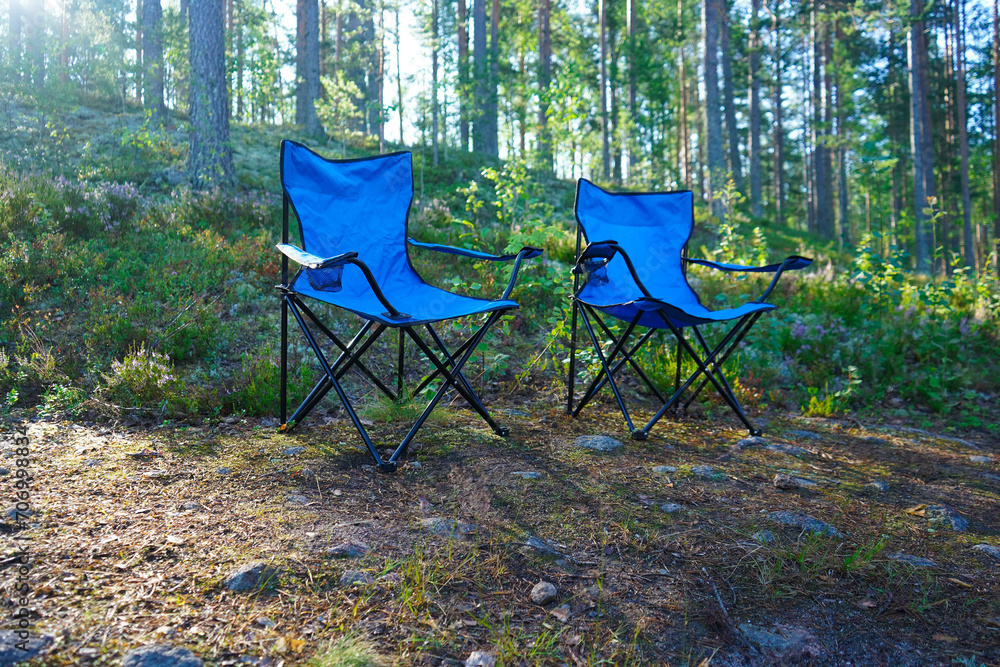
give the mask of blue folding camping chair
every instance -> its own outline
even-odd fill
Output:
[[[295,427],[333,388],[381,472],[393,472],[422,424],[450,388],[462,396],[499,436],[509,432],[494,421],[461,370],[487,332],[503,313],[519,307],[510,298],[522,260],[540,256],[541,249],[526,247],[516,254],[498,256],[459,248],[419,242],[407,238],[407,218],[413,195],[411,153],[403,152],[355,160],[327,160],[299,143],[285,140],[281,144],[280,172],[283,194],[282,262],[281,305],[281,364],[280,411],[282,432]],[[386,460],[380,455],[341,385],[341,378],[353,368],[393,401],[404,395],[404,344],[408,336],[435,368],[411,394],[418,394],[439,376],[445,379],[400,444]],[[429,285],[420,278],[409,259],[407,245],[488,261],[514,261],[511,277],[501,299],[492,301],[462,296]],[[288,312],[298,324],[325,374],[287,420]],[[399,330],[397,386],[394,392],[359,360],[372,345],[389,328]],[[350,311],[365,321],[358,333],[345,344],[303,303],[305,297]],[[486,321],[457,349],[450,352],[431,324],[486,313]],[[331,365],[309,324],[324,335],[341,353]],[[289,244],[289,207],[299,220],[302,249]],[[300,264],[300,269],[289,282],[288,259]],[[422,328],[438,350],[434,351],[417,332]]]
[[[645,440],[651,428],[669,410],[678,406],[684,393],[703,375],[700,383],[687,398],[684,407],[688,406],[710,382],[753,436],[761,433],[749,420],[721,368],[762,314],[776,307],[765,302],[786,269],[801,269],[812,263],[810,259],[792,255],[779,264],[754,267],[687,258],[686,246],[693,229],[693,194],[689,191],[654,193],[611,193],[582,178],[578,184],[575,208],[577,223],[577,261],[575,265],[567,412],[575,417],[605,384],[609,384],[634,440]],[[767,272],[776,274],[761,297],[738,307],[712,311],[704,306],[686,279],[686,264],[695,264],[724,271]],[[677,339],[677,363],[674,391],[669,399],[656,387],[634,358],[636,353],[657,330],[669,329]],[[636,429],[614,378],[627,362],[663,405],[644,427]],[[574,409],[577,314],[582,318],[602,367]],[[706,324],[737,320],[716,346],[711,348],[699,328]],[[681,383],[682,352],[686,352],[696,364],[696,371]],[[607,315],[627,323],[624,333],[617,339],[601,315]],[[605,354],[593,323],[610,339],[611,353]],[[626,343],[636,327],[648,328],[630,348]],[[697,351],[684,336],[683,330],[689,328],[701,349]]]

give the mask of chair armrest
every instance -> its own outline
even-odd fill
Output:
[[[521,249],[516,255],[511,255],[505,256],[514,258],[514,264],[511,277],[509,282],[501,297],[502,301],[508,299],[516,283],[517,278],[520,266],[523,260],[537,257],[542,254],[542,249],[526,246]]]
[[[309,269],[315,269],[330,268],[341,265],[358,256],[358,252],[348,252],[335,256],[326,258],[322,258],[302,250],[293,245],[287,244],[277,244],[276,248],[288,258]]]
[[[530,251],[524,255],[523,259],[530,259],[541,255],[543,250],[538,248],[528,247],[522,248],[520,252],[515,254],[495,255],[483,252],[434,243],[419,242],[412,238],[407,238],[408,242],[415,247],[419,247],[435,251],[488,261],[509,261],[515,259],[526,251]]]
[[[646,298],[653,298],[642,282],[639,277],[633,263],[625,250],[614,240],[590,242],[580,256],[573,270],[574,274],[588,274],[608,264],[616,254],[620,254],[625,262],[633,280]]]
[[[400,312],[388,301],[369,268],[363,261],[358,258],[358,253],[353,251],[327,258],[321,258],[289,244],[278,244],[277,248],[285,255],[303,266],[308,270],[314,270],[334,268],[346,264],[352,264],[360,268],[368,282],[374,294],[386,309],[383,315],[393,319],[408,319],[410,315]]]
[[[685,258],[687,262],[725,271],[758,272],[774,272],[775,274],[769,285],[762,295],[753,302],[762,303],[767,299],[774,289],[784,271],[801,269],[809,266],[813,261],[809,258],[793,255],[779,263],[758,267],[714,262],[709,260]]]

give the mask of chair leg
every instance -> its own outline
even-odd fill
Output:
[[[620,353],[624,355],[623,361],[627,361],[632,368],[661,402],[667,400],[652,382],[634,359],[633,356],[642,344],[655,333],[655,329],[649,329],[636,346],[631,350],[626,351],[623,347]],[[607,336],[613,339],[610,329],[606,326],[602,319],[591,309],[591,314],[595,316],[595,320]],[[623,363],[619,362],[611,369],[616,373]],[[626,331],[626,337],[632,330]],[[613,354],[609,359],[613,359]],[[637,317],[635,321],[637,324]]]
[[[568,373],[568,391],[566,413],[575,416],[573,409],[573,396],[575,388],[576,371],[575,366],[576,337],[577,323],[577,309],[580,307],[578,302],[574,299],[572,303],[570,354]]]
[[[723,357],[713,364],[713,368],[709,372],[714,374],[722,385],[725,390],[722,394],[724,398],[740,419],[747,427],[751,435],[759,435],[760,431],[752,424],[736,396],[734,391],[722,371],[721,365],[727,355],[723,355]],[[707,355],[710,351],[709,346],[697,327],[693,327],[697,338]],[[726,351],[733,350],[738,341]]]
[[[404,351],[405,337],[401,327],[399,330],[397,374],[397,395],[401,398],[403,397],[404,377]]]
[[[280,380],[279,401],[280,423],[282,427],[287,423],[287,379],[288,351],[287,347],[288,343],[288,311],[287,298],[283,293],[281,296],[281,307],[280,314],[281,320],[280,329],[281,340],[280,361]]]
[[[717,362],[716,366],[721,367],[725,362],[754,325],[760,316],[760,312],[752,316],[748,323],[745,317],[730,332],[730,334],[738,330],[739,332],[732,344],[731,343],[725,352]],[[708,382],[707,377],[699,385],[685,404],[685,408],[693,401]]]
[[[626,407],[615,382],[610,368],[604,354],[601,350],[599,342],[590,323],[585,310],[581,310],[581,316],[584,324],[592,340],[599,358],[602,364],[604,372],[611,387],[616,400],[625,419],[630,433],[634,433],[635,429]],[[617,344],[620,348],[621,341]]]

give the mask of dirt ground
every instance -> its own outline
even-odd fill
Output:
[[[20,526],[8,516],[2,527],[6,550],[0,563],[9,615],[17,610],[18,545],[29,545],[31,625],[36,637],[51,639],[36,665],[118,664],[123,653],[149,642],[184,646],[211,665],[306,665],[338,638],[349,636],[386,664],[461,665],[477,649],[504,664],[837,665],[1000,665],[999,560],[981,545],[1000,547],[998,443],[981,434],[943,435],[912,428],[764,413],[765,440],[750,440],[730,417],[664,419],[645,442],[630,441],[621,417],[607,399],[587,408],[577,420],[565,415],[555,388],[529,403],[493,400],[490,408],[512,434],[501,440],[467,409],[445,405],[420,433],[406,465],[393,476],[375,472],[350,423],[333,411],[280,436],[269,420],[209,419],[196,425],[34,422],[28,425],[33,478],[30,516]],[[267,562],[274,574],[249,591],[232,591],[224,582],[231,571],[253,561]],[[582,448],[574,440],[585,435],[607,435],[624,445],[609,453]],[[372,430],[386,446],[406,433],[401,420],[374,423]],[[529,595],[539,580],[555,584],[556,599],[539,606]],[[14,469],[14,443],[6,441],[0,465]]]

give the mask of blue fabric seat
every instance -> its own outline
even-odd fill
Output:
[[[519,306],[509,298],[522,261],[542,254],[538,248],[524,248],[516,254],[496,255],[407,239],[407,219],[413,196],[411,153],[404,152],[353,160],[328,160],[297,142],[281,142],[280,169],[283,192],[282,268],[281,301],[282,324],[281,409],[282,431],[295,427],[332,388],[340,399],[381,471],[392,471],[430,412],[450,388],[461,394],[498,434],[506,435],[506,430],[496,424],[460,370],[499,315]],[[352,368],[395,401],[403,396],[404,348],[408,336],[435,368],[412,393],[417,394],[439,376],[445,381],[400,445],[386,460],[378,453],[339,381]],[[410,261],[407,247],[411,246],[489,261],[515,261],[510,281],[500,299],[486,300],[455,294],[423,282]],[[324,376],[287,421],[287,334],[288,312],[293,315],[323,369]],[[393,391],[359,360],[376,339],[389,329],[399,330],[397,389]],[[357,314],[366,323],[349,344],[342,341],[303,303],[304,296]],[[460,348],[451,352],[431,325],[436,322],[481,314],[489,317]],[[315,328],[341,351],[336,361],[329,364],[313,332]],[[289,244],[289,210],[298,219],[302,248]],[[428,333],[437,352],[416,332],[419,326]],[[300,265],[298,273],[289,280],[288,260]]]
[[[576,199],[577,241],[569,384],[567,411],[575,417],[604,385],[609,383],[634,438],[642,440],[663,413],[677,405],[683,393],[703,374],[702,381],[687,399],[687,406],[709,382],[713,384],[751,433],[759,433],[747,417],[721,371],[720,367],[761,315],[776,308],[766,301],[784,270],[806,268],[812,260],[794,255],[777,264],[755,267],[688,258],[685,251],[694,226],[693,195],[690,191],[654,193],[610,193],[583,178],[579,180]],[[713,310],[705,306],[688,281],[686,268],[690,263],[724,271],[774,273],[770,286],[759,299],[729,308]],[[675,394],[668,400],[642,370],[632,356],[655,330],[670,330],[678,340]],[[635,428],[613,377],[627,362],[665,405],[642,429]],[[573,410],[577,315],[581,315],[602,363],[602,369]],[[715,348],[709,348],[698,326],[734,320],[738,322]],[[691,354],[699,369],[682,385],[680,378],[681,351]],[[606,315],[629,324],[619,340],[599,316]],[[605,356],[590,319],[615,342],[610,354]],[[630,350],[625,343],[637,326],[649,329]],[[685,327],[691,330],[703,352],[695,352],[681,332]]]

